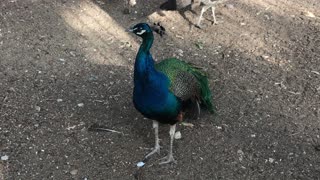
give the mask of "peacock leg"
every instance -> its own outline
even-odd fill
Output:
[[[202,18],[203,17],[203,13],[207,11],[210,7],[211,6],[203,6],[201,10],[201,12],[196,26],[199,28],[201,28],[201,24],[200,26]]]
[[[159,139],[158,133],[159,123],[157,121],[153,120],[153,127],[155,131],[155,145],[154,149],[150,153],[146,155],[144,159],[146,159],[150,157],[152,155],[157,152],[159,154],[160,154],[160,150]]]
[[[214,24],[218,24],[217,19],[216,21],[215,11],[215,7],[213,6],[211,7],[212,13]]]
[[[169,153],[165,158],[167,159],[164,161],[159,163],[161,166],[161,164],[165,164],[173,162],[176,163],[176,161],[173,157],[173,142],[176,128],[176,124],[173,125],[172,126],[171,124],[169,133],[170,135],[170,146]]]

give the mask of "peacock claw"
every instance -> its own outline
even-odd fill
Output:
[[[147,159],[151,156],[156,153],[160,154],[160,148],[162,147],[159,146],[157,146],[154,148],[153,149],[150,153],[146,155],[144,159]]]
[[[159,165],[161,165],[171,163],[177,164],[177,162],[173,157],[173,155],[167,155],[169,156],[165,156],[165,157],[161,159],[166,159],[166,160],[159,163]]]

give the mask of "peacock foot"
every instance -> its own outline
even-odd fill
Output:
[[[155,147],[150,153],[146,155],[144,159],[147,159],[151,156],[156,153],[160,154],[160,146],[155,146]]]
[[[176,165],[177,161],[173,158],[173,155],[170,155],[169,153],[169,155],[161,159],[166,159],[158,164],[161,165],[171,163],[175,163]]]
[[[211,24],[213,25],[217,25],[221,23],[220,21],[212,21]]]

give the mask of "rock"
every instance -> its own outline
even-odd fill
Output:
[[[271,163],[273,163],[275,159],[271,158],[270,158],[267,160]]]
[[[226,4],[225,7],[227,7],[229,9],[234,9],[235,8],[234,4]]]
[[[239,161],[242,161],[243,159],[244,153],[240,148],[237,152],[237,153],[239,156]]]
[[[182,136],[180,131],[177,131],[174,136],[175,139],[181,139],[182,137]]]
[[[316,17],[313,13],[308,11],[305,11],[301,13],[303,15],[308,17],[315,18]]]
[[[77,171],[79,170],[75,169],[71,171],[70,172],[71,175],[75,175],[79,172]]]
[[[138,166],[139,168],[144,166],[145,164],[145,163],[141,161],[142,162],[138,162],[137,164],[137,168]]]
[[[42,109],[38,106],[35,106],[36,111],[40,111]]]
[[[1,156],[1,160],[3,161],[7,161],[9,158],[9,156],[5,155],[3,156]]]
[[[84,105],[84,103],[80,103],[76,106],[81,107],[85,106]]]

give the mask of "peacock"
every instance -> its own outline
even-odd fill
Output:
[[[207,108],[210,112],[214,112],[214,110],[211,99],[212,96],[209,88],[207,76],[201,70],[199,67],[175,58],[166,59],[156,64],[150,52],[154,40],[153,29],[146,23],[139,23],[128,30],[143,39],[142,43],[136,56],[134,68],[134,78],[133,101],[135,108],[144,116],[149,119],[153,120],[153,128],[155,132],[155,145],[153,150],[145,156],[145,160],[155,153],[160,153],[159,137],[158,134],[159,123],[170,125],[170,147],[168,155],[165,158],[160,164],[176,162],[173,156],[173,144],[176,127],[176,123],[181,122],[183,119],[185,114],[188,110],[192,110],[198,116],[200,113],[200,106]],[[161,26],[160,30],[165,30]]]

